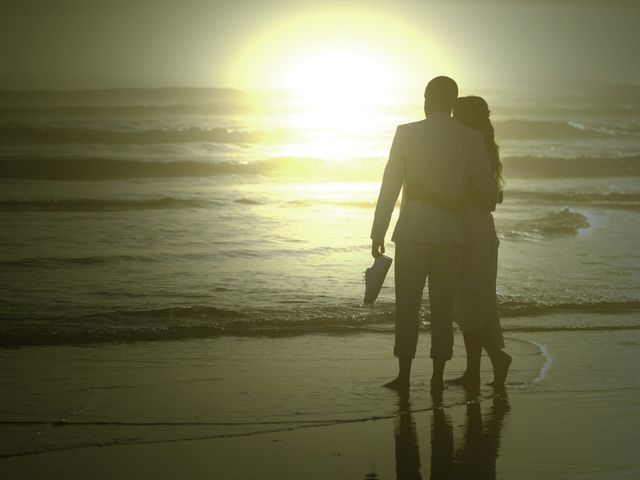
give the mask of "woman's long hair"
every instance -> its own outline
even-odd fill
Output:
[[[464,97],[459,97],[456,101],[453,111],[454,118],[462,124],[474,129],[481,131],[484,135],[487,152],[490,158],[491,166],[493,172],[498,182],[500,191],[502,191],[504,184],[502,173],[503,169],[502,163],[499,156],[499,148],[495,141],[495,135],[493,126],[490,120],[490,112],[487,102],[482,98],[478,96],[468,96]]]

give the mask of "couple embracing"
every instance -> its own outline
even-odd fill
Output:
[[[396,243],[395,268],[396,315],[394,355],[399,359],[399,376],[384,386],[401,391],[409,390],[411,364],[416,352],[420,309],[424,287],[428,283],[431,317],[432,390],[441,390],[444,385],[443,373],[446,362],[451,359],[453,351],[453,321],[457,322],[463,332],[468,366],[462,377],[451,381],[475,389],[480,385],[480,360],[483,347],[488,354],[493,366],[495,387],[503,385],[512,359],[504,350],[504,342],[497,310],[496,285],[498,241],[491,212],[502,199],[502,171],[487,104],[481,97],[458,97],[458,86],[452,78],[441,76],[429,81],[424,94],[425,120],[399,126],[394,137],[377,202],[371,236],[373,257],[384,254],[384,239],[397,198],[403,190],[399,217],[391,239]]]

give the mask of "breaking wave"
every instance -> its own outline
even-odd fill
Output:
[[[638,137],[640,133],[637,129],[627,127],[623,128],[611,126],[594,126],[572,121],[549,121],[519,120],[514,119],[495,122],[496,137],[500,140],[561,140],[600,139],[624,137]]]
[[[36,200],[0,200],[0,211],[91,211],[95,212],[108,211],[135,210],[171,209],[194,208],[206,208],[224,203],[217,200],[206,200],[164,197],[145,199],[103,199],[81,198],[59,198]]]
[[[394,327],[394,315],[392,306],[381,304],[374,310],[362,306],[340,307],[308,306],[297,309],[294,316],[290,310],[248,310],[244,311],[224,309],[208,306],[167,308],[136,311],[115,311],[72,318],[68,317],[34,319],[31,315],[28,323],[21,325],[20,320],[0,319],[0,347],[20,346],[178,340],[187,339],[216,338],[222,336],[260,336],[277,337],[315,333],[333,333],[392,332]],[[640,312],[640,301],[626,301],[542,304],[544,303],[503,300],[499,305],[500,314],[503,319],[531,317],[545,314],[575,312],[610,314]],[[506,321],[502,327],[508,332],[631,330],[640,330],[640,324],[634,323],[602,325],[556,325],[512,322]],[[428,328],[428,313],[422,327]]]
[[[14,199],[0,200],[0,212],[41,211],[60,212],[69,211],[90,212],[140,210],[215,208],[231,204],[251,206],[269,205],[270,203],[264,198],[241,197],[237,198],[205,198],[156,197],[143,199],[91,198],[55,198],[46,199]],[[534,201],[537,205],[595,207],[635,210],[640,209],[640,193],[636,192],[547,192],[520,190],[508,190],[505,195],[505,202],[529,202]],[[273,204],[289,207],[333,206],[362,209],[373,209],[376,205],[376,199],[368,200],[318,199],[310,198],[284,201],[277,201]],[[556,218],[560,215],[567,217],[567,213],[563,210],[552,216]]]
[[[0,123],[0,139],[7,145],[27,145],[92,144],[123,145],[178,144],[205,142],[210,143],[240,144],[253,143],[268,144],[272,143],[283,144],[306,138],[301,130],[280,128],[271,130],[190,127],[156,128],[145,129],[137,128],[125,128],[121,125],[113,126],[101,123],[99,128],[79,125],[56,125],[52,120],[49,124],[39,123]],[[508,120],[495,122],[497,141],[551,141],[631,139],[640,138],[640,131],[631,127],[599,126],[588,126],[577,122],[561,121]],[[137,113],[142,113],[141,109],[150,110],[147,114],[156,116],[180,112],[180,106],[171,106],[172,111],[166,111],[169,107],[138,107],[132,106],[97,110],[89,108],[82,110],[75,109],[71,113],[90,115],[99,120],[110,115]],[[0,114],[21,113],[25,112],[5,111],[0,110]],[[44,118],[49,111],[38,115]],[[193,114],[192,107],[184,107]]]
[[[288,141],[292,139],[293,133],[282,130],[264,131],[238,130],[219,128],[206,129],[202,128],[166,129],[132,130],[118,130],[66,127],[10,125],[2,125],[0,129],[0,139],[6,144],[22,144],[26,145],[43,144],[116,144],[120,145],[145,144],[193,143],[198,142],[243,144],[244,143],[264,143]]]
[[[101,180],[162,177],[203,177],[221,175],[249,175],[264,174],[282,176],[302,175],[307,179],[311,174],[334,179],[379,180],[378,167],[384,166],[384,158],[355,158],[349,161],[334,162],[313,158],[283,157],[251,162],[145,161],[74,157],[65,158],[51,157],[30,158],[8,158],[0,161],[0,178],[51,180]],[[506,177],[533,178],[630,176],[640,176],[640,157],[636,156],[605,158],[588,157],[570,158],[538,157],[510,157],[504,159]]]
[[[608,208],[629,209],[633,210],[640,209],[640,192],[612,192],[548,191],[543,192],[528,190],[508,190],[505,194],[505,201],[524,201],[529,202],[533,200],[537,203],[552,205],[566,205],[588,207],[601,207]]]
[[[116,199],[108,198],[104,199],[82,198],[20,199],[0,200],[0,212],[42,211],[59,212],[71,211],[90,212],[140,210],[210,208],[222,206],[227,206],[231,203],[239,205],[255,206],[268,205],[266,200],[246,197],[234,198],[215,198],[203,199],[167,197],[159,197],[144,199]],[[308,199],[284,201],[280,204],[289,207],[303,207],[325,205],[359,208],[375,208],[376,201],[361,201]]]
[[[173,87],[163,87],[161,88],[125,88],[103,89],[69,90],[0,90],[0,107],[12,109],[94,108],[106,108],[131,106],[141,108],[181,105],[188,106],[216,105],[230,103],[237,103],[246,100],[246,93],[237,90],[221,88]]]
[[[623,156],[606,158],[598,157],[580,157],[570,158],[521,156],[519,157],[510,157],[503,159],[506,178],[512,177],[523,178],[564,178],[634,176],[640,176],[640,156]]]
[[[277,158],[249,163],[241,162],[220,162],[174,161],[150,161],[118,160],[103,158],[24,158],[0,160],[0,178],[47,180],[106,180],[143,178],[204,177],[220,175],[237,175],[284,174],[299,169],[318,171],[339,175],[344,167],[331,166],[327,161],[309,158]]]
[[[170,252],[147,255],[122,254],[116,255],[98,255],[78,257],[34,256],[10,260],[0,261],[0,267],[9,268],[58,268],[68,266],[90,266],[123,263],[165,263],[173,261],[196,260],[212,260],[212,253],[182,253],[178,254]],[[286,257],[297,256],[324,255],[339,252],[359,252],[366,251],[369,246],[364,244],[339,247],[331,246],[324,246],[293,248],[271,248],[266,247],[256,248],[234,248],[230,250],[218,251],[217,255],[222,257],[239,258],[249,258],[282,256]]]
[[[78,158],[58,159],[37,158],[31,159],[7,160],[0,162],[0,178],[51,180],[101,180],[143,178],[166,177],[198,177],[229,174],[248,173],[261,173],[269,169],[269,164],[253,165],[249,168],[246,164],[234,163],[207,163],[190,161],[170,162],[152,162],[104,159],[98,158]]]
[[[580,213],[564,207],[562,210],[550,213],[539,217],[520,220],[507,220],[500,222],[500,227],[498,231],[499,237],[506,239],[517,239],[522,238],[535,239],[565,235],[574,235],[578,233],[580,229],[588,228],[590,225],[586,216]]]

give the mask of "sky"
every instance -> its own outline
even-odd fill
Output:
[[[543,80],[573,80],[640,83],[640,67],[636,48],[640,43],[640,3],[629,0],[483,1],[372,1],[346,0],[339,3],[263,0],[210,1],[198,0],[1,0],[0,33],[0,56],[4,64],[0,72],[0,89],[57,89],[186,86],[203,86],[254,89],[287,88],[296,83],[306,83],[311,89],[321,82],[351,81],[360,84],[373,77],[394,85],[423,85],[430,75],[449,74],[463,81],[484,85]]]

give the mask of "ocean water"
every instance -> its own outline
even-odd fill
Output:
[[[0,346],[60,344],[256,335],[281,336],[309,332],[391,331],[393,327],[393,271],[389,275],[375,307],[363,307],[363,271],[371,264],[369,232],[383,168],[396,124],[421,119],[421,96],[401,92],[384,102],[341,109],[282,94],[251,94],[228,90],[186,88],[57,92],[0,92]],[[494,214],[500,240],[498,291],[503,327],[508,331],[587,329],[640,329],[640,179],[640,86],[588,85],[565,87],[490,88],[471,91],[488,99],[505,167],[505,201]],[[425,296],[424,328],[428,328],[428,307]],[[394,255],[393,244],[387,241],[387,254]]]

